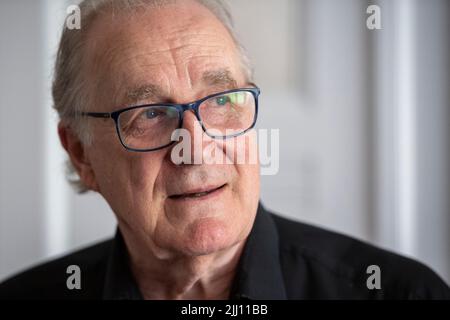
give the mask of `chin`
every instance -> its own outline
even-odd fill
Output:
[[[231,247],[239,242],[238,235],[238,231],[236,228],[232,228],[232,225],[222,220],[211,218],[203,218],[194,222],[186,229],[184,237],[183,250],[186,254],[194,256],[205,255],[211,254]]]

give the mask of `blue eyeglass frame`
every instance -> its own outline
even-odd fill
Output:
[[[256,87],[242,88],[234,89],[209,95],[199,100],[184,104],[161,103],[155,104],[149,104],[126,107],[127,108],[120,109],[110,113],[90,112],[81,112],[79,115],[97,118],[110,118],[114,120],[117,134],[122,145],[127,150],[137,152],[148,152],[160,150],[168,147],[174,144],[177,141],[172,141],[169,143],[160,147],[148,149],[137,149],[127,146],[124,142],[121,135],[119,127],[119,118],[122,113],[134,109],[150,107],[173,107],[177,109],[179,121],[177,129],[181,129],[183,124],[184,116],[184,112],[191,110],[193,111],[203,130],[209,137],[216,139],[224,139],[233,138],[244,134],[250,130],[253,129],[256,123],[258,115],[258,100],[260,93],[260,88]],[[214,136],[209,134],[199,114],[199,108],[202,103],[207,100],[215,97],[236,92],[251,92],[255,101],[255,113],[253,121],[250,127],[241,132],[227,136]]]

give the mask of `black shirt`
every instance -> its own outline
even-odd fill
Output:
[[[230,299],[450,299],[450,288],[429,268],[415,261],[380,249],[352,238],[305,224],[288,220],[267,211],[260,204],[256,217],[255,222],[245,245],[232,288]],[[103,242],[28,270],[0,284],[0,299],[6,299],[143,299],[128,265],[128,255],[122,236],[118,230],[114,239]],[[66,272],[69,265],[78,265],[81,271],[81,289],[68,290],[66,281],[70,275]],[[368,289],[367,280],[373,273],[367,273],[367,268],[373,264],[379,267],[381,289]]]

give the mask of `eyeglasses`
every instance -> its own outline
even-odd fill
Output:
[[[128,107],[110,113],[84,112],[80,115],[98,118],[112,118],[115,122],[117,134],[122,145],[129,151],[142,152],[155,151],[173,145],[172,135],[175,130],[182,128],[183,124],[184,112],[192,109],[204,132],[209,136],[216,139],[226,139],[244,134],[255,126],[258,112],[258,98],[261,91],[258,87],[253,88],[244,88],[231,90],[210,95],[194,102],[183,104],[152,104]]]

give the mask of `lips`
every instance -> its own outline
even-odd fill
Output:
[[[169,196],[170,199],[176,200],[180,199],[197,198],[201,198],[209,195],[220,190],[226,186],[226,184],[217,187],[201,188],[203,189],[193,190],[181,194],[177,194]]]

